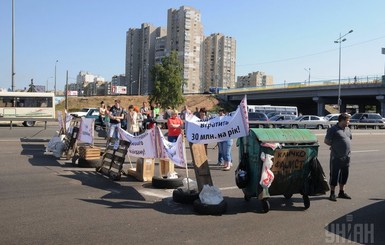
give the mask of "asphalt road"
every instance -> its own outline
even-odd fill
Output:
[[[0,244],[331,244],[340,243],[385,244],[385,179],[384,150],[385,130],[354,130],[352,159],[350,176],[346,191],[354,199],[332,202],[327,199],[328,195],[314,197],[310,197],[310,209],[304,210],[302,197],[296,194],[288,201],[282,196],[274,196],[269,199],[271,207],[270,212],[266,213],[261,212],[261,202],[254,198],[246,203],[242,191],[235,186],[234,171],[222,171],[216,165],[217,150],[210,144],[208,153],[211,175],[215,186],[220,189],[228,205],[227,212],[221,216],[199,215],[194,212],[191,205],[175,203],[172,199],[172,190],[154,189],[150,183],[140,182],[128,176],[123,176],[121,181],[115,182],[101,175],[92,168],[78,168],[66,161],[44,153],[48,141],[54,134],[57,127],[50,124],[47,129],[39,125],[33,128],[15,127],[11,130],[7,127],[0,127]],[[328,174],[329,149],[322,143],[326,130],[313,130],[320,142],[318,157],[326,173]],[[237,148],[234,143],[233,152],[234,163],[238,162]],[[103,145],[104,139],[98,136],[96,144]],[[185,169],[176,169],[180,175],[186,176]],[[194,171],[189,167],[189,176],[194,178]],[[191,157],[189,153],[187,158],[191,163]]]

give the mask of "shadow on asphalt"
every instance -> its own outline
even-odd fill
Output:
[[[56,157],[52,155],[45,155],[46,145],[49,140],[35,138],[37,139],[29,138],[20,138],[20,139],[22,150],[20,153],[22,155],[27,155],[32,156],[32,157],[28,159],[29,163],[34,166],[57,166],[61,164],[58,162]]]
[[[122,186],[119,182],[115,182],[93,170],[85,169],[83,170],[67,170],[73,174],[69,175],[59,175],[59,176],[72,179],[77,180],[83,185],[84,185],[106,191],[108,193],[101,197],[96,199],[78,199],[86,202],[105,206],[111,208],[149,208],[152,206],[148,203],[145,203],[145,199],[134,187],[128,186]],[[117,201],[119,200],[130,200],[128,201]]]
[[[361,208],[345,215],[326,225],[325,229],[330,233],[326,235],[326,242],[337,243],[347,243],[356,242],[362,244],[385,244],[385,235],[384,231],[385,223],[385,199],[370,199],[373,200],[378,200],[378,202]]]

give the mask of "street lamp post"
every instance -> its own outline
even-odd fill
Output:
[[[308,72],[308,85],[310,85],[310,74],[311,68],[306,69],[305,67],[304,70]]]
[[[385,48],[382,48],[381,51],[382,54],[385,54]],[[384,65],[384,77],[385,75],[385,63]]]
[[[349,32],[343,35],[341,35],[341,32],[339,38],[335,41],[333,42],[339,44],[339,70],[338,87],[338,104],[339,112],[341,113],[341,79],[341,43],[347,40],[345,39],[347,38],[343,38],[354,31],[352,30],[349,31]]]
[[[57,66],[58,60],[56,60],[55,64],[54,79],[54,93],[56,97],[57,88],[56,87],[56,76]]]

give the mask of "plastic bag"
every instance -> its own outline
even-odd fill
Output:
[[[53,152],[53,155],[58,158],[60,158],[63,152],[65,147],[65,143],[63,142],[59,142],[55,144],[55,148]]]
[[[273,165],[273,161],[271,160],[275,157],[274,156],[267,154],[266,155],[263,151],[261,154],[261,159],[263,162],[261,177],[260,184],[263,188],[269,188],[274,179],[274,175],[272,171],[270,170]]]
[[[46,152],[53,152],[55,150],[56,146],[56,144],[60,142],[64,142],[65,135],[60,135],[59,137],[58,132],[56,132],[57,134],[51,138],[47,145],[46,150]]]
[[[167,173],[167,179],[177,179],[178,178],[178,174],[174,171],[175,172],[171,172]]]
[[[185,189],[193,190],[195,189],[196,190],[198,189],[197,184],[198,183],[194,180],[190,178],[186,179],[188,178],[184,178],[182,181],[183,185],[183,187],[187,188]]]
[[[222,202],[223,200],[223,198],[221,192],[217,187],[208,185],[204,185],[200,193],[199,192],[199,196],[201,203],[205,204],[216,205]]]

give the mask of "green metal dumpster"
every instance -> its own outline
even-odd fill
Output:
[[[245,162],[247,173],[247,183],[245,188],[242,188],[245,200],[249,200],[253,197],[258,197],[262,202],[262,207],[264,212],[268,212],[270,208],[268,197],[275,195],[283,195],[287,199],[291,198],[293,194],[299,193],[303,195],[304,204],[306,209],[310,207],[309,193],[307,181],[311,170],[310,163],[317,158],[319,145],[316,137],[312,132],[307,129],[275,129],[253,128],[247,137],[242,137],[237,140],[237,144],[239,152],[240,161]],[[261,159],[261,152],[274,156],[271,170],[274,175],[274,180],[268,188],[263,188],[260,184],[263,162]],[[279,146],[276,148],[271,146]]]

